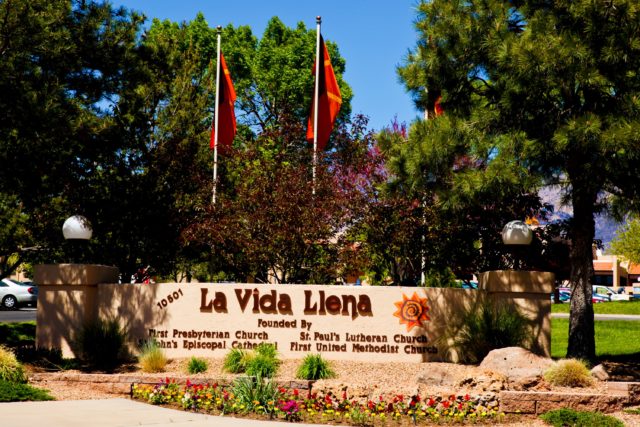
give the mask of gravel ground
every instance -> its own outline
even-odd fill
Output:
[[[340,392],[346,389],[349,396],[375,398],[381,395],[386,396],[400,394],[407,396],[418,393],[422,396],[447,396],[451,394],[491,395],[498,392],[501,387],[512,388],[501,375],[472,366],[447,363],[372,363],[337,361],[332,361],[331,365],[336,373],[336,379],[319,381],[314,384],[314,390]],[[207,359],[209,368],[206,373],[194,375],[187,374],[187,359],[171,360],[163,374],[144,374],[135,367],[130,367],[123,373],[146,377],[152,382],[159,377],[178,378],[189,378],[192,382],[232,380],[234,375],[222,373],[222,359]],[[82,383],[67,385],[60,382],[49,382],[38,386],[48,389],[57,400],[101,399],[116,397],[112,394],[102,391],[91,385]],[[293,381],[300,360],[287,360],[282,363],[276,379],[282,381]],[[632,415],[620,412],[612,414],[623,421],[627,427],[640,426],[640,415]],[[527,417],[520,423],[510,425],[536,427],[546,425],[541,421],[533,417]],[[578,392],[606,392],[606,383],[599,383],[589,390],[581,389]],[[537,390],[548,390],[568,392],[576,392],[575,389],[552,388],[543,384],[536,386]],[[419,383],[422,378],[426,383]]]

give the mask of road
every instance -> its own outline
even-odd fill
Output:
[[[636,321],[640,321],[640,315],[613,314],[594,314],[594,320],[600,320],[604,321],[613,320]],[[569,313],[552,313],[551,316],[553,318],[564,318],[569,319]]]
[[[36,321],[36,308],[22,308],[18,310],[10,311],[0,310],[0,323],[5,322],[11,323],[14,322]]]

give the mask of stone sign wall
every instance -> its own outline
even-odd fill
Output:
[[[448,338],[468,311],[486,302],[492,295],[490,291],[473,289],[294,285],[173,283],[151,284],[108,284],[85,283],[67,284],[70,277],[56,278],[52,266],[38,266],[35,277],[40,280],[37,339],[38,346],[61,348],[66,356],[73,355],[72,344],[75,336],[84,323],[92,319],[116,318],[127,332],[131,347],[153,338],[163,347],[169,357],[185,357],[198,356],[222,358],[232,348],[251,349],[262,343],[274,343],[283,358],[301,358],[310,353],[320,353],[327,359],[342,360],[423,362],[456,358]],[[510,296],[502,284],[497,298],[527,309],[536,316],[529,316],[543,334],[534,341],[533,349],[548,355],[548,317],[551,302],[527,287],[528,292]],[[89,276],[104,281],[105,275],[76,274],[86,282]]]

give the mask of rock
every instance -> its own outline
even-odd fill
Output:
[[[599,364],[590,370],[592,376],[601,381],[608,381],[610,377],[608,373],[602,364]]]
[[[450,370],[442,366],[435,365],[427,371],[416,375],[415,380],[418,384],[432,385],[443,386],[452,386],[457,384],[457,380]]]
[[[539,356],[525,349],[518,347],[508,347],[491,351],[485,358],[480,365],[481,368],[487,369],[502,374],[507,378],[509,382],[518,383],[523,385],[530,384],[537,384],[537,379],[543,376],[545,370],[552,366],[554,362],[549,358]]]

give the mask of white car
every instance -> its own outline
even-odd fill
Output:
[[[0,279],[0,307],[6,309],[11,310],[16,309],[20,306],[29,304],[36,305],[38,292],[37,286],[28,285],[8,278]]]

